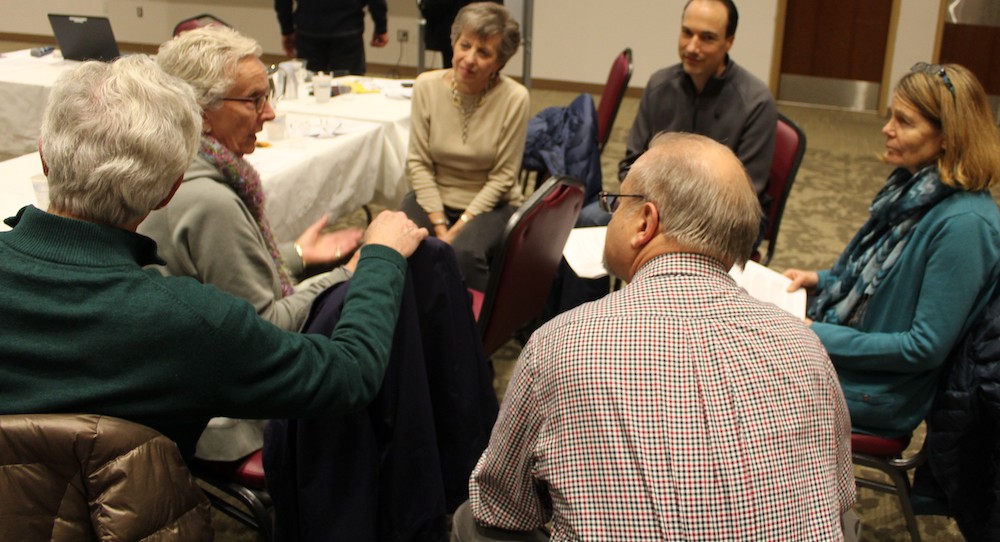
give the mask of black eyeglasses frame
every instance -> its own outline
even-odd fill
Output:
[[[610,213],[614,213],[619,208],[620,204],[621,198],[640,198],[645,199],[645,195],[633,194],[626,194],[612,193],[605,191],[601,191],[598,196],[599,208],[604,211]]]

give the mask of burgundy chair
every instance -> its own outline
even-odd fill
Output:
[[[765,265],[769,264],[773,256],[781,222],[786,203],[806,149],[806,135],[794,122],[779,113],[776,131],[776,138],[774,155],[770,169],[768,186],[766,191],[772,201],[767,214],[768,222],[764,237],[767,242],[767,252],[762,261],[760,253],[755,253],[752,259]]]
[[[924,450],[905,458],[901,455],[910,443],[910,436],[898,438],[885,438],[853,432],[851,437],[852,451],[852,460],[855,465],[874,469],[888,476],[889,482],[878,479],[860,477],[856,471],[856,486],[893,494],[898,497],[907,528],[913,542],[920,542],[921,538],[913,509],[911,498],[911,484],[908,475],[909,471],[921,465],[925,459]]]
[[[501,245],[493,258],[487,291],[481,292],[470,289],[474,313],[481,332],[485,355],[490,356],[511,338],[517,330],[540,315],[544,308],[568,236],[576,221],[584,200],[584,185],[563,175],[549,179],[530,196],[508,221]]]
[[[599,148],[602,152],[610,137],[611,131],[633,71],[632,52],[630,48],[625,48],[615,59],[611,68],[604,88],[601,97],[597,111],[598,129],[598,140]]]
[[[206,26],[218,25],[230,27],[232,26],[211,14],[204,13],[199,15],[185,19],[175,25],[172,35],[175,37],[186,31],[192,30]]]
[[[189,466],[194,475],[208,486],[204,492],[213,506],[220,511],[258,532],[259,539],[263,542],[271,542],[273,527],[270,510],[272,506],[271,498],[267,492],[262,459],[262,449],[257,451],[243,459],[231,462],[192,460]],[[237,500],[246,510],[231,503],[226,497]]]

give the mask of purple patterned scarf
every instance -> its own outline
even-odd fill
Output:
[[[209,135],[203,135],[201,141],[198,155],[212,164],[221,172],[224,178],[224,183],[236,193],[252,215],[264,239],[278,272],[283,296],[291,295],[294,291],[289,273],[275,241],[264,210],[264,194],[258,173],[248,162],[225,147],[216,139]]]

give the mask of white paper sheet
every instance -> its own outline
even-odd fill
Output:
[[[791,280],[779,273],[753,261],[748,261],[743,269],[735,265],[729,272],[739,285],[745,289],[749,294],[759,300],[773,304],[799,318],[805,318],[806,302],[807,295],[805,289],[800,289],[794,292],[786,292]]]
[[[607,227],[587,227],[585,228],[575,228],[571,231],[563,251],[563,255],[567,262],[577,275],[582,278],[598,278],[607,276],[608,272],[603,265],[603,254]]]

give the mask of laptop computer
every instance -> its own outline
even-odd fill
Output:
[[[64,59],[73,60],[91,60],[110,61],[120,56],[119,50],[112,31],[109,19],[105,17],[100,17],[48,14],[49,21]]]

